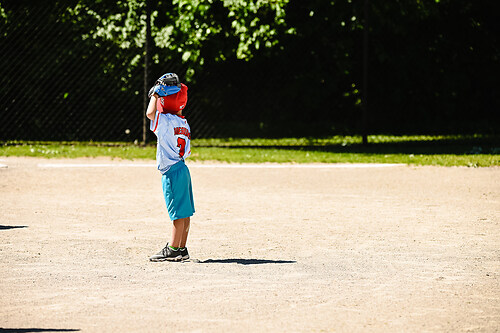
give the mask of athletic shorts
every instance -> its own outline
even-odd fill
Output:
[[[171,166],[166,173],[162,175],[162,184],[163,192],[169,216],[172,221],[182,218],[186,218],[192,216],[195,212],[193,196],[190,173],[188,168],[183,161],[181,161]]]

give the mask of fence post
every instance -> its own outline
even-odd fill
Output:
[[[368,85],[368,47],[369,49],[368,40],[369,27],[368,12],[368,0],[364,0],[364,6],[363,10],[364,14],[363,45],[363,89],[362,99],[363,97],[362,106],[362,141],[363,145],[368,145],[367,131],[368,133],[368,105],[367,101],[368,91],[367,93]]]
[[[149,82],[150,60],[151,56],[150,52],[151,28],[151,15],[150,0],[145,0],[146,20],[146,35],[145,39],[144,62],[144,88],[143,95],[144,105],[143,115],[142,144],[145,145],[147,140],[147,123],[146,110],[148,106],[149,102],[148,94],[149,90]]]

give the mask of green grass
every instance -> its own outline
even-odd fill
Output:
[[[334,145],[348,146],[362,144],[362,136],[330,136],[332,137],[312,138],[283,138],[277,139],[255,138],[251,138],[199,139],[195,140],[198,146],[222,147],[247,146],[328,146],[336,146]],[[387,135],[371,135],[367,137],[370,144],[400,144],[423,143],[440,143],[444,144],[453,143],[484,143],[488,144],[500,139],[498,136],[476,134],[474,135],[414,135],[410,136],[406,135],[399,136]]]
[[[326,138],[299,138],[265,139],[232,138],[226,139],[196,139],[192,141],[192,155],[190,159],[196,161],[215,161],[233,163],[262,163],[266,162],[283,163],[402,163],[414,165],[429,165],[483,167],[500,166],[500,141],[498,137],[482,135],[414,136],[380,136],[369,136],[369,146],[362,145],[361,136],[337,136]],[[56,158],[98,157],[103,156],[124,159],[154,159],[156,148],[154,144],[140,146],[129,143],[61,142],[21,142],[12,141],[0,143],[0,156],[26,156]]]
[[[500,159],[499,155],[487,154],[461,155],[449,154],[414,154],[392,153],[388,154],[368,153],[343,153],[316,151],[298,150],[267,149],[247,148],[206,148],[200,147],[191,159],[196,160],[213,160],[226,162],[249,163],[262,163],[266,162],[283,163],[400,163],[416,165],[466,166],[475,167],[484,167],[500,165]]]
[[[0,156],[21,156],[34,157],[57,158],[101,157],[108,157],[126,159],[154,159],[156,147],[152,145],[143,147],[129,143],[111,143],[79,142],[6,142],[0,146]]]

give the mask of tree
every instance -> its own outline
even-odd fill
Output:
[[[255,50],[272,47],[279,43],[279,36],[284,33],[293,33],[293,29],[286,29],[285,10],[289,0],[226,0],[222,1],[202,0],[173,0],[169,1],[157,1],[152,5],[151,20],[151,27],[155,50],[152,57],[154,64],[179,59],[189,68],[185,71],[188,79],[192,78],[195,70],[202,68],[207,59],[221,61],[235,54],[238,59],[250,59]],[[122,49],[135,49],[137,54],[130,62],[131,67],[139,66],[146,35],[145,0],[113,1],[99,1],[81,0],[68,10],[72,19],[90,28],[83,38],[112,41]],[[204,52],[208,48],[212,52]]]

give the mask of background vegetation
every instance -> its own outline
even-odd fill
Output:
[[[150,52],[151,62],[150,84],[165,71],[176,71],[189,86],[188,114],[194,138],[263,137],[324,137],[361,134],[362,95],[367,92],[368,134],[498,134],[499,90],[499,42],[500,30],[495,1],[481,0],[401,0],[385,2],[367,1],[366,22],[364,1],[228,0],[221,1],[203,0],[150,1],[151,23]],[[80,140],[141,141],[143,126],[144,53],[146,40],[146,0],[117,1],[113,0],[1,0],[0,5],[0,87],[0,140]],[[368,81],[363,92],[363,32],[368,32]]]

